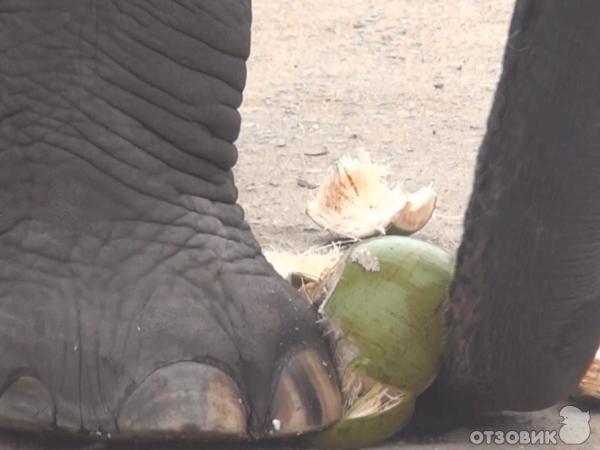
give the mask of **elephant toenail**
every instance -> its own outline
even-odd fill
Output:
[[[54,425],[55,409],[53,400],[48,390],[37,378],[30,376],[20,376],[5,389],[0,396],[0,427],[32,431],[47,431],[52,429]]]
[[[309,431],[321,429],[338,420],[342,413],[342,403],[341,396],[335,373],[318,352],[310,350],[306,350],[292,356],[284,363],[271,405],[269,426],[271,434],[277,436],[287,436]]]
[[[247,439],[247,412],[238,387],[231,377],[221,370],[209,365],[193,362],[181,362],[160,368],[151,374],[140,384],[123,405],[118,416],[118,427],[122,436],[160,438],[174,436],[178,438],[205,439],[220,439],[243,440]]]

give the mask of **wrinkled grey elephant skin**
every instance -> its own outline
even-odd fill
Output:
[[[52,430],[107,439],[138,437],[244,438],[291,434],[325,426],[340,416],[340,394],[328,351],[311,308],[267,264],[236,203],[237,195],[231,169],[238,155],[233,143],[240,129],[239,107],[246,76],[245,61],[249,52],[251,14],[249,1],[50,1],[0,2],[0,353],[0,426],[19,429]],[[279,429],[273,429],[273,419],[282,419]]]
[[[243,0],[22,0],[0,0],[0,387],[0,428],[20,430],[26,434],[0,433],[0,448],[83,448],[89,444],[61,442],[64,436],[111,442],[123,449],[136,439],[252,439],[296,434],[325,427],[341,415],[341,396],[330,356],[313,312],[265,261],[239,207],[231,169],[237,160],[236,146],[250,38],[251,4]],[[443,367],[436,389],[460,408],[477,411],[528,410],[552,405],[572,391],[600,342],[600,152],[600,28],[600,4],[592,0],[518,1],[505,56],[504,68],[480,155],[448,309],[449,332]],[[50,440],[38,433],[61,433]]]

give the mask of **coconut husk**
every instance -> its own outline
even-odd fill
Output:
[[[279,274],[288,281],[295,287],[300,290],[305,297],[312,303],[319,297],[322,289],[320,282],[325,275],[333,268],[342,257],[343,251],[339,245],[333,244],[328,246],[311,248],[301,253],[273,250],[265,251],[264,256]]]
[[[579,396],[600,401],[600,348],[599,348],[588,370],[578,386],[578,396]]]
[[[320,187],[314,200],[308,202],[307,214],[316,223],[336,235],[358,239],[387,234],[409,235],[421,229],[431,218],[436,205],[437,195],[431,187],[425,187],[416,192],[409,194],[402,192],[399,187],[389,187],[385,181],[389,171],[388,167],[373,163],[368,154],[364,153],[357,159],[345,156],[331,168],[325,181]]]
[[[415,398],[410,392],[382,384],[376,383],[349,409],[339,421],[329,428],[316,434],[309,435],[306,441],[311,447],[334,449],[359,449],[372,446],[394,435],[409,422],[414,410]]]

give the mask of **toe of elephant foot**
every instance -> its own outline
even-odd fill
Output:
[[[120,437],[124,439],[136,438],[151,439],[175,438],[179,439],[240,441],[252,438],[285,437],[322,429],[336,421],[342,414],[342,400],[335,373],[327,359],[316,350],[302,350],[282,359],[276,379],[271,406],[260,430],[250,430],[252,407],[238,385],[227,373],[211,365],[189,361],[175,363],[158,369],[145,378],[125,401],[118,414],[117,421]]]
[[[17,378],[9,384],[5,388],[0,396],[0,427],[10,429],[15,429],[39,432],[51,430],[53,427],[55,414],[55,406],[52,397],[44,384],[35,377],[25,375]]]
[[[323,358],[317,351],[309,350],[304,350],[288,357],[283,360],[270,411],[270,434],[280,437],[290,436],[322,429],[331,424],[341,417],[342,411],[342,400],[335,373],[327,359]]]
[[[180,362],[160,368],[148,376],[127,399],[119,412],[117,422],[121,437],[166,438],[214,439],[243,440],[247,439],[247,409],[240,390],[232,378],[223,371],[210,365],[193,362]]]

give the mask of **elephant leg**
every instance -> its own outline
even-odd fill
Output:
[[[290,435],[322,428],[337,419],[341,412],[340,393],[328,350],[316,322],[315,313],[265,260],[238,204],[232,172],[238,153],[233,143],[241,126],[237,110],[242,100],[250,38],[250,0],[118,0],[109,2],[85,0],[35,0],[16,2],[0,0],[0,363],[0,428],[40,431],[57,431],[96,439],[165,438],[240,439]]]
[[[498,86],[485,137],[479,153],[473,191],[466,215],[464,235],[458,254],[455,280],[451,289],[448,312],[449,332],[443,371],[443,388],[450,389],[461,408],[468,404],[480,410],[533,410],[547,407],[565,398],[573,391],[597,349],[600,339],[600,32],[597,21],[600,16],[600,3],[592,1],[569,1],[519,0],[516,5],[505,53],[503,72]]]

